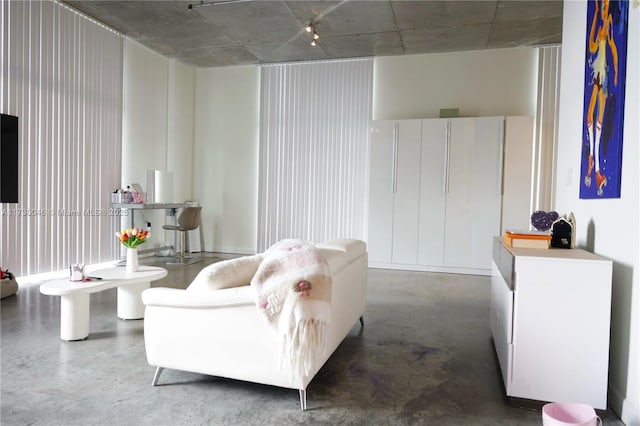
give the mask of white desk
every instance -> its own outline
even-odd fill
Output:
[[[176,214],[178,209],[188,207],[198,207],[200,203],[191,201],[192,202],[176,203],[150,203],[146,204],[126,203],[112,203],[112,207],[115,208],[127,210],[129,218],[129,228],[135,227],[134,214],[135,210],[157,210],[166,209],[166,216],[171,216],[173,221],[173,225],[177,225]],[[139,250],[140,254],[153,252],[170,249],[175,250],[176,241],[173,241],[171,245]],[[199,238],[201,247],[203,247],[202,234],[200,233]]]
[[[89,275],[103,279],[87,282],[73,282],[66,279],[52,280],[41,285],[39,290],[42,294],[61,297],[60,338],[69,341],[86,339],[89,333],[90,294],[117,287],[117,316],[122,319],[144,319],[144,305],[141,298],[141,293],[150,286],[151,281],[159,280],[167,276],[167,271],[162,268],[150,266],[141,266],[137,272],[127,273],[124,267],[117,267],[95,270]]]
[[[158,210],[163,209],[167,210],[167,216],[173,216],[174,218],[178,209],[188,207],[197,207],[199,206],[197,202],[186,202],[184,203],[151,203],[147,204],[125,203],[112,203],[112,208],[127,209],[129,212],[130,228],[134,228],[134,210]]]

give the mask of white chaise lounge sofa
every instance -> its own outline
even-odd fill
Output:
[[[144,291],[142,297],[145,307],[144,334],[147,358],[150,365],[157,367],[152,383],[155,387],[163,368],[182,370],[299,390],[301,410],[306,410],[306,388],[318,371],[358,321],[363,325],[363,315],[366,307],[367,263],[366,245],[362,240],[340,239],[314,245],[315,249],[326,261],[332,280],[330,302],[323,349],[317,353],[307,371],[297,377],[282,367],[282,356],[279,338],[274,328],[256,305],[256,295],[253,285],[249,285],[264,254],[240,258],[231,265],[213,264],[203,269],[186,290],[154,287]]]

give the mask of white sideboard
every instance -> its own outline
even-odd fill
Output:
[[[490,326],[507,396],[549,402],[576,402],[589,404],[597,409],[607,409],[610,318],[612,282],[612,261],[580,249],[518,249],[505,246],[499,238],[494,238],[491,292]]]

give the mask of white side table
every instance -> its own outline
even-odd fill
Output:
[[[90,294],[117,287],[117,316],[122,319],[144,319],[144,305],[141,298],[141,293],[150,286],[151,281],[159,280],[167,276],[167,272],[164,268],[149,266],[140,266],[139,270],[132,273],[126,272],[125,267],[115,267],[96,270],[91,272],[91,276],[103,278],[99,280],[84,282],[73,282],[66,279],[52,280],[41,285],[39,290],[42,294],[61,297],[60,338],[67,341],[86,339],[89,335],[90,305]]]

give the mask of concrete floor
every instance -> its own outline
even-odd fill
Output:
[[[5,425],[179,425],[291,425],[300,424],[323,425],[538,425],[542,424],[540,410],[513,407],[505,398],[492,346],[488,321],[490,279],[485,277],[369,269],[368,301],[364,330],[357,324],[308,387],[308,411],[300,412],[297,391],[171,370],[164,370],[158,387],[150,387],[154,369],[146,361],[143,337],[143,321],[124,321],[116,318],[116,289],[91,295],[91,325],[89,339],[78,342],[64,342],[59,339],[60,298],[41,295],[37,286],[25,288],[1,302],[1,381],[0,424]],[[222,255],[204,254],[200,263],[186,267],[168,265],[169,276],[153,285],[184,288],[204,265],[223,259]],[[606,425],[623,425],[611,411],[600,413]],[[160,264],[162,258],[146,258],[142,264]]]

